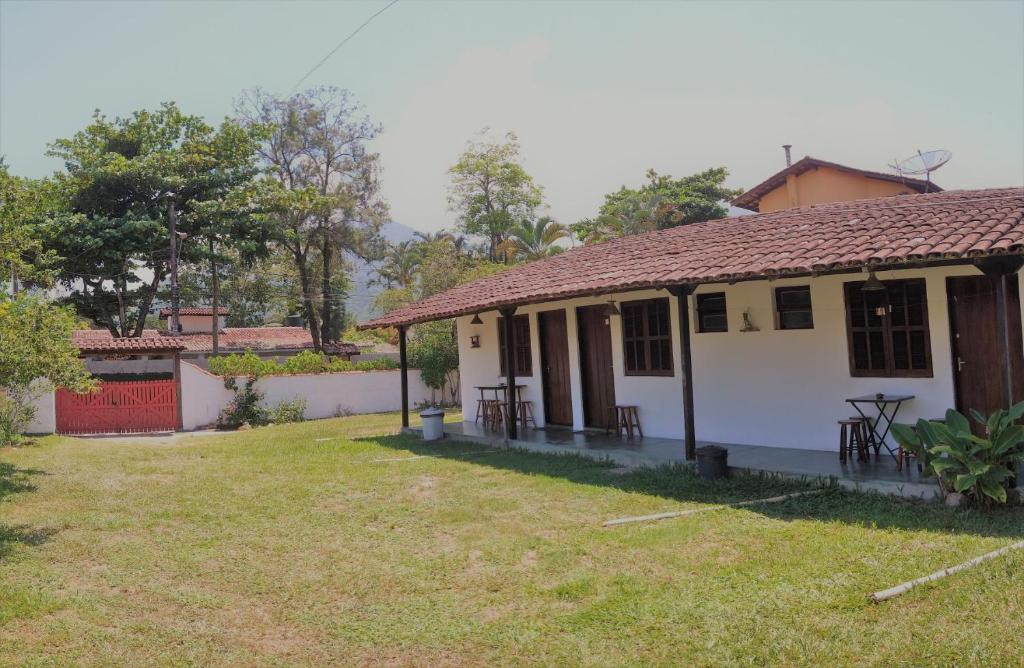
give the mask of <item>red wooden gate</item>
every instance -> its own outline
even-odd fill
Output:
[[[176,384],[174,380],[154,380],[156,381],[105,382],[93,393],[79,394],[60,388],[56,394],[56,412],[57,432],[63,434],[130,433],[175,430],[177,426],[177,401]]]

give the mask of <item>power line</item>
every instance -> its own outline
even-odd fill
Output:
[[[320,61],[296,83],[291,92],[292,95],[297,91],[300,85],[341,48],[350,40],[378,16],[398,2],[398,0],[392,0],[391,2],[371,16],[340,42]]]

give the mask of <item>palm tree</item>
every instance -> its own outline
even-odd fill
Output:
[[[657,229],[657,223],[660,217],[664,216],[670,204],[662,201],[662,197],[655,195],[631,197],[625,200],[616,207],[613,213],[605,213],[597,218],[592,230],[585,240],[588,244],[629,235],[647,232]]]
[[[421,259],[417,241],[411,239],[394,244],[389,244],[385,256],[383,265],[377,270],[378,278],[373,282],[385,284],[389,288],[396,286],[403,288],[411,288],[415,282],[416,275]]]
[[[497,250],[506,254],[509,261],[515,261],[519,259],[530,261],[557,254],[565,249],[556,242],[570,236],[567,227],[553,221],[550,217],[543,217],[532,223],[528,221],[522,221],[511,229],[508,237],[497,246]]]

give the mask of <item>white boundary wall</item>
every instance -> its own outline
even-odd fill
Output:
[[[265,376],[256,382],[255,389],[263,394],[263,405],[272,408],[282,402],[302,398],[306,401],[305,418],[312,419],[332,417],[342,414],[359,414],[399,410],[401,406],[401,383],[399,370]],[[221,411],[234,397],[234,393],[224,387],[224,379],[184,361],[181,365],[182,373],[182,405],[183,427],[186,431],[212,425]],[[410,407],[432,400],[434,393],[423,383],[418,370],[409,369],[409,395]],[[238,378],[240,384],[245,382],[245,378]]]
[[[940,417],[955,404],[946,280],[950,276],[981,274],[971,265],[879,272],[880,279],[926,278],[933,378],[852,378],[849,369],[843,283],[864,280],[863,273],[699,286],[697,293],[726,292],[729,332],[719,333],[693,333],[695,300],[690,297],[696,436],[703,441],[823,450],[834,450],[838,439],[836,421],[856,414],[843,399],[878,392],[915,395],[898,414],[901,422]],[[674,375],[670,377],[624,375],[621,317],[610,317],[616,403],[637,405],[645,435],[683,439],[681,372],[677,300],[663,289],[612,294],[616,302],[668,296],[671,305]],[[483,325],[470,325],[471,315],[457,318],[463,410],[467,420],[473,419],[479,393],[474,387],[504,382],[499,373],[497,312],[482,312]],[[519,307],[517,314],[529,314],[530,322],[533,376],[516,379],[526,386],[522,398],[533,401],[539,425],[544,419],[540,350],[537,312],[564,308],[567,317],[571,390],[575,431],[584,429],[576,314],[577,306],[608,303],[608,295]],[[808,330],[775,330],[772,293],[777,286],[810,285],[815,328]],[[741,332],[744,312],[748,310],[759,331]],[[480,348],[470,347],[471,335],[480,335]]]

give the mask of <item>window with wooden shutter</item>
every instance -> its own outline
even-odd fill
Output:
[[[728,332],[728,323],[726,305],[726,296],[724,292],[696,294],[697,328],[698,333],[715,332]]]
[[[780,287],[775,289],[775,301],[777,329],[787,330],[802,329],[813,329],[813,316],[809,286],[794,286],[790,287]]]
[[[529,315],[519,315],[512,318],[513,332],[514,362],[513,369],[517,377],[532,377],[532,357],[529,321]],[[501,375],[506,375],[505,342],[505,331],[504,318],[498,317],[498,332],[500,371]]]
[[[886,290],[862,291],[863,282],[846,283],[844,287],[846,308],[849,355],[851,375],[861,377],[929,377],[933,375],[931,357],[925,281],[921,279],[883,281]]]
[[[620,308],[623,335],[625,375],[641,375],[672,376],[674,371],[672,355],[670,306],[667,298],[624,302]]]

